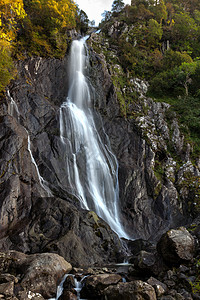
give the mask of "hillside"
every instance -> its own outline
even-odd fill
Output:
[[[55,298],[56,287],[66,272],[72,271],[73,275],[65,283],[66,294],[59,299],[76,299],[74,277],[79,279],[86,275],[82,297],[89,299],[158,299],[199,299],[200,155],[199,149],[200,131],[199,105],[200,99],[199,61],[200,5],[196,0],[172,1],[132,1],[132,5],[105,15],[105,19],[100,25],[100,32],[93,32],[87,39],[80,39],[80,34],[88,31],[88,20],[86,14],[77,8],[72,1],[17,0],[13,1],[1,1],[0,80],[1,97],[0,104],[0,261],[0,298],[15,300]],[[122,270],[116,264],[129,259],[126,271]]]

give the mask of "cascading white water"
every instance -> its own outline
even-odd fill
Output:
[[[88,61],[85,52],[85,39],[73,41],[71,50],[70,61],[70,87],[67,100],[62,105],[60,109],[60,138],[66,150],[66,171],[68,174],[68,184],[71,188],[71,192],[79,198],[83,208],[94,211],[107,222],[114,231],[121,237],[129,238],[120,223],[118,201],[118,165],[115,157],[109,148],[109,145],[104,145],[96,129],[93,113],[89,84],[87,79],[84,75],[84,71],[88,66]]]
[[[7,94],[9,98],[11,101],[9,105],[8,106],[8,112],[11,116],[16,117],[17,121],[18,120],[20,115],[18,107],[15,101],[14,100],[12,96],[11,98],[10,92],[11,91],[7,90]]]
[[[74,281],[74,285],[75,285],[74,289],[76,292],[76,296],[77,300],[88,300],[86,299],[81,299],[80,297],[80,293],[82,289],[83,285],[83,283],[84,279],[88,276],[87,275],[82,277],[82,278],[79,282],[76,278],[75,275],[69,274],[65,274],[61,282],[57,288],[56,297],[57,298],[51,298],[48,300],[59,300],[59,297],[62,295],[64,288],[63,286],[65,281],[68,276],[69,276],[73,277]]]
[[[31,150],[31,146],[30,137],[27,130],[25,129],[28,135],[28,150],[30,154],[32,163],[33,163],[36,169],[40,184],[42,187],[47,193],[48,197],[52,197],[53,196],[51,192],[51,191],[47,185],[47,183],[44,179],[40,174],[39,169],[34,158]]]

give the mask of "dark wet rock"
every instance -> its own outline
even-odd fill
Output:
[[[73,293],[69,291],[65,291],[65,289],[63,293],[58,299],[59,300],[77,300],[78,299],[76,295]]]
[[[81,297],[83,298],[94,299],[100,299],[102,294],[103,290],[110,285],[115,285],[121,281],[122,281],[122,277],[120,275],[116,274],[101,274],[99,275],[93,275],[86,278],[84,282],[84,286],[81,292]]]
[[[79,210],[69,203],[61,199],[47,198],[43,198],[36,201],[35,208],[31,217],[32,221],[28,230],[29,243],[33,252],[44,251],[57,253],[62,256],[68,261],[77,266],[87,266],[97,264],[103,264],[109,262],[113,262],[119,259],[121,248],[121,244],[118,237],[102,219],[98,218],[94,212],[90,212],[83,210]],[[38,217],[38,211],[40,211],[40,215]]]
[[[103,294],[110,300],[124,300],[141,299],[152,300],[156,300],[156,294],[154,288],[150,285],[146,283],[139,280],[136,280],[138,281],[123,283],[119,283],[115,285],[110,286],[104,290]]]
[[[195,241],[191,234],[183,227],[180,228],[176,230],[173,229],[168,231],[168,232],[163,235],[158,244],[158,250],[167,264],[172,264],[176,265],[181,263],[183,261],[189,261],[193,258],[195,250]]]
[[[166,270],[167,270],[167,268],[162,258],[156,251],[151,253],[146,251],[140,251],[140,252],[136,257],[134,261],[135,267],[138,268],[142,272],[146,271],[148,275],[148,273],[149,273],[157,275],[162,272]]]
[[[151,242],[141,239],[137,239],[135,240],[128,240],[127,243],[128,250],[130,251],[132,255],[136,255],[137,254],[141,251],[143,250],[149,252],[154,252],[156,247],[156,246],[151,243]]]
[[[175,298],[170,295],[167,295],[163,296],[159,299],[164,300],[176,300],[176,298]]]
[[[166,294],[167,288],[166,284],[165,284],[161,282],[155,278],[154,277],[150,277],[147,281],[147,283],[151,285],[155,290],[157,297],[159,297],[163,295],[165,292]]]
[[[74,276],[73,275],[69,275],[69,277],[68,275],[64,282],[63,287],[63,288],[67,290],[71,290],[71,289],[75,288],[75,283]]]

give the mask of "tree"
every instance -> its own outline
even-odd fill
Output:
[[[0,40],[0,94],[4,91],[6,86],[9,84],[11,79],[15,79],[14,78],[16,74],[16,71],[14,67],[14,63],[11,56],[12,52],[11,50],[10,43],[5,40],[1,39]]]
[[[198,64],[197,60],[196,62],[189,63],[185,63],[185,62],[179,67],[180,75],[180,83],[184,86],[185,90],[185,95],[188,96],[189,92],[189,86],[192,82],[192,80],[191,76],[195,74]]]
[[[166,20],[167,18],[167,9],[165,4],[163,0],[160,0],[159,3],[154,6],[152,6],[152,10],[155,16],[155,19],[158,20],[156,21],[160,23],[163,21],[161,20]]]
[[[123,9],[125,5],[123,1],[124,0],[114,0],[112,6],[112,10],[110,11],[115,12],[119,12]]]
[[[26,12],[25,12],[23,4],[23,0],[0,0],[0,38],[11,42],[12,41],[16,38],[17,31],[19,27],[18,25],[18,21],[26,16]]]
[[[172,34],[172,35],[175,40],[179,39],[180,40],[187,40],[192,39],[195,35],[197,31],[197,26],[194,19],[187,13],[183,12],[185,13],[181,13],[175,14],[174,19],[175,23],[173,27]]]
[[[54,56],[54,55],[58,57],[63,56],[66,51],[67,47],[67,30],[75,27],[76,23],[75,16],[77,7],[72,0],[24,0],[25,8],[27,13],[27,17],[22,21],[21,27],[23,30],[23,34],[19,37],[22,47],[28,49],[29,53],[33,54],[41,55]]]
[[[93,27],[95,26],[95,20],[91,20],[93,21],[89,21],[90,26]]]
[[[82,10],[78,10],[77,21],[77,26],[80,30],[82,34],[85,34],[87,31],[89,27],[89,19],[86,13]]]
[[[106,22],[109,21],[112,15],[113,14],[109,11],[104,10],[104,12],[100,15],[103,17],[102,22]]]
[[[149,20],[148,29],[149,33],[148,34],[148,42],[149,42],[151,46],[157,46],[157,45],[161,39],[162,37],[163,32],[161,24],[159,24],[156,20],[152,19]]]

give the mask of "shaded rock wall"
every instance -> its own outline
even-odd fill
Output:
[[[80,208],[78,199],[72,195],[66,179],[65,160],[67,156],[60,141],[59,132],[59,108],[66,98],[68,89],[67,76],[67,56],[64,60],[34,58],[18,63],[19,75],[9,88],[8,96],[0,103],[0,126],[1,130],[0,147],[1,154],[0,177],[0,249],[4,251],[12,249],[27,253],[32,253],[49,251],[58,253],[75,265],[101,264],[118,260],[121,252],[121,244],[116,234],[112,232],[109,226],[92,212],[88,212]]]

